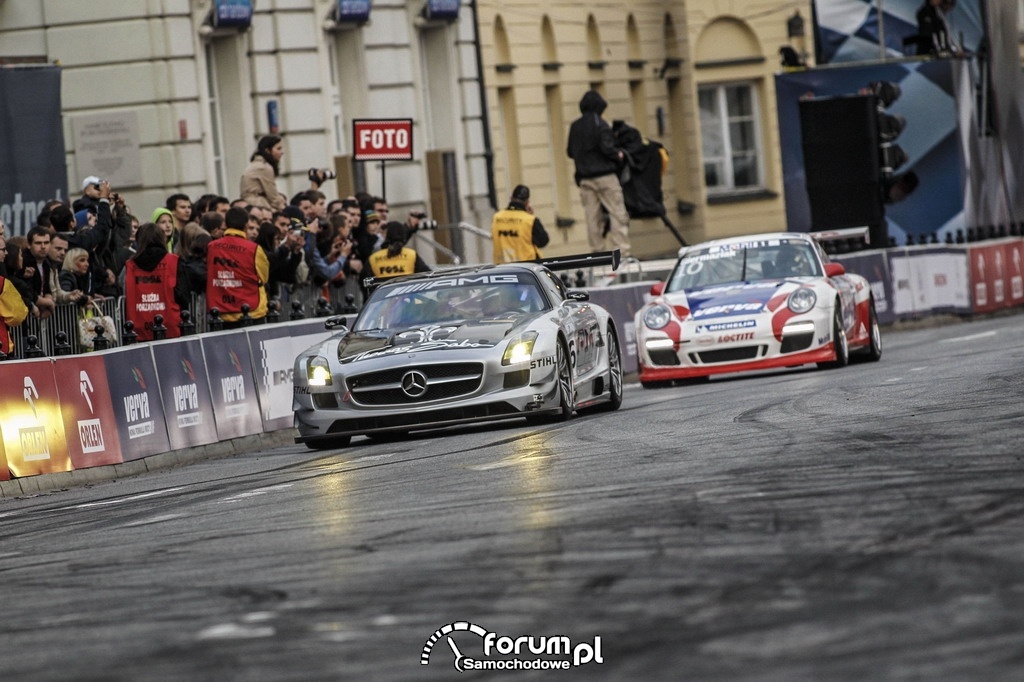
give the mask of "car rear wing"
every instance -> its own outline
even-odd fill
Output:
[[[854,239],[859,239],[870,244],[869,231],[869,226],[864,226],[832,230],[814,231],[809,233],[812,238],[819,242],[824,242]]]
[[[617,269],[621,261],[621,251],[617,249],[612,251],[591,253],[538,259],[532,262],[540,264],[551,270],[563,270],[589,268],[599,266],[610,266],[613,271]]]

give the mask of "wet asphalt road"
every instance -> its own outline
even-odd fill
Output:
[[[1024,316],[886,333],[884,359],[835,371],[791,371],[657,390],[630,385],[621,411],[538,428],[518,423],[445,432],[393,443],[358,440],[345,450],[315,454],[295,445],[92,486],[0,502],[0,575],[4,589],[0,665],[6,679],[150,680],[656,679],[660,680],[929,679],[1021,679],[1024,669]],[[422,666],[423,645],[443,625],[468,622],[491,633],[494,646],[519,636],[566,637],[582,658],[600,641],[601,659],[566,671],[456,672],[454,648],[471,660],[509,661],[471,630],[440,637]],[[532,655],[524,643],[520,661],[572,661],[572,655]]]

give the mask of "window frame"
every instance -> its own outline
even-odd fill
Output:
[[[744,80],[702,84],[698,86],[698,110],[702,129],[701,142],[703,181],[709,196],[718,196],[757,193],[765,191],[765,158],[764,139],[761,122],[762,108],[759,88],[756,81]],[[732,139],[731,128],[732,124],[739,121],[750,122],[753,137],[752,160],[753,171],[756,175],[754,183],[747,185],[736,185],[736,163],[737,153]],[[706,142],[710,139],[704,118],[703,98],[707,92],[713,93],[715,108],[715,123],[723,148],[721,155],[710,155]],[[728,97],[729,89],[745,88],[749,96],[750,104],[750,113],[742,116],[732,115],[728,110]],[[712,185],[708,181],[708,163],[716,165],[720,172],[720,182]]]

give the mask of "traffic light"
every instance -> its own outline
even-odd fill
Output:
[[[899,86],[895,83],[887,81],[876,81],[869,84],[866,90],[875,99],[879,158],[879,178],[882,188],[883,202],[889,204],[902,200],[918,187],[918,176],[912,171],[896,175],[897,170],[906,164],[909,156],[895,141],[906,127],[906,119],[901,115],[889,113],[888,109],[902,94]]]

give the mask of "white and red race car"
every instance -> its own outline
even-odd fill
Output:
[[[881,359],[881,339],[874,301],[868,281],[860,275],[845,272],[844,265],[831,262],[813,233],[769,233],[716,240],[682,248],[677,263],[666,281],[651,286],[652,299],[636,314],[640,382],[645,388],[666,385],[672,381],[735,372],[817,363],[821,367],[844,367],[853,353],[873,361]]]

